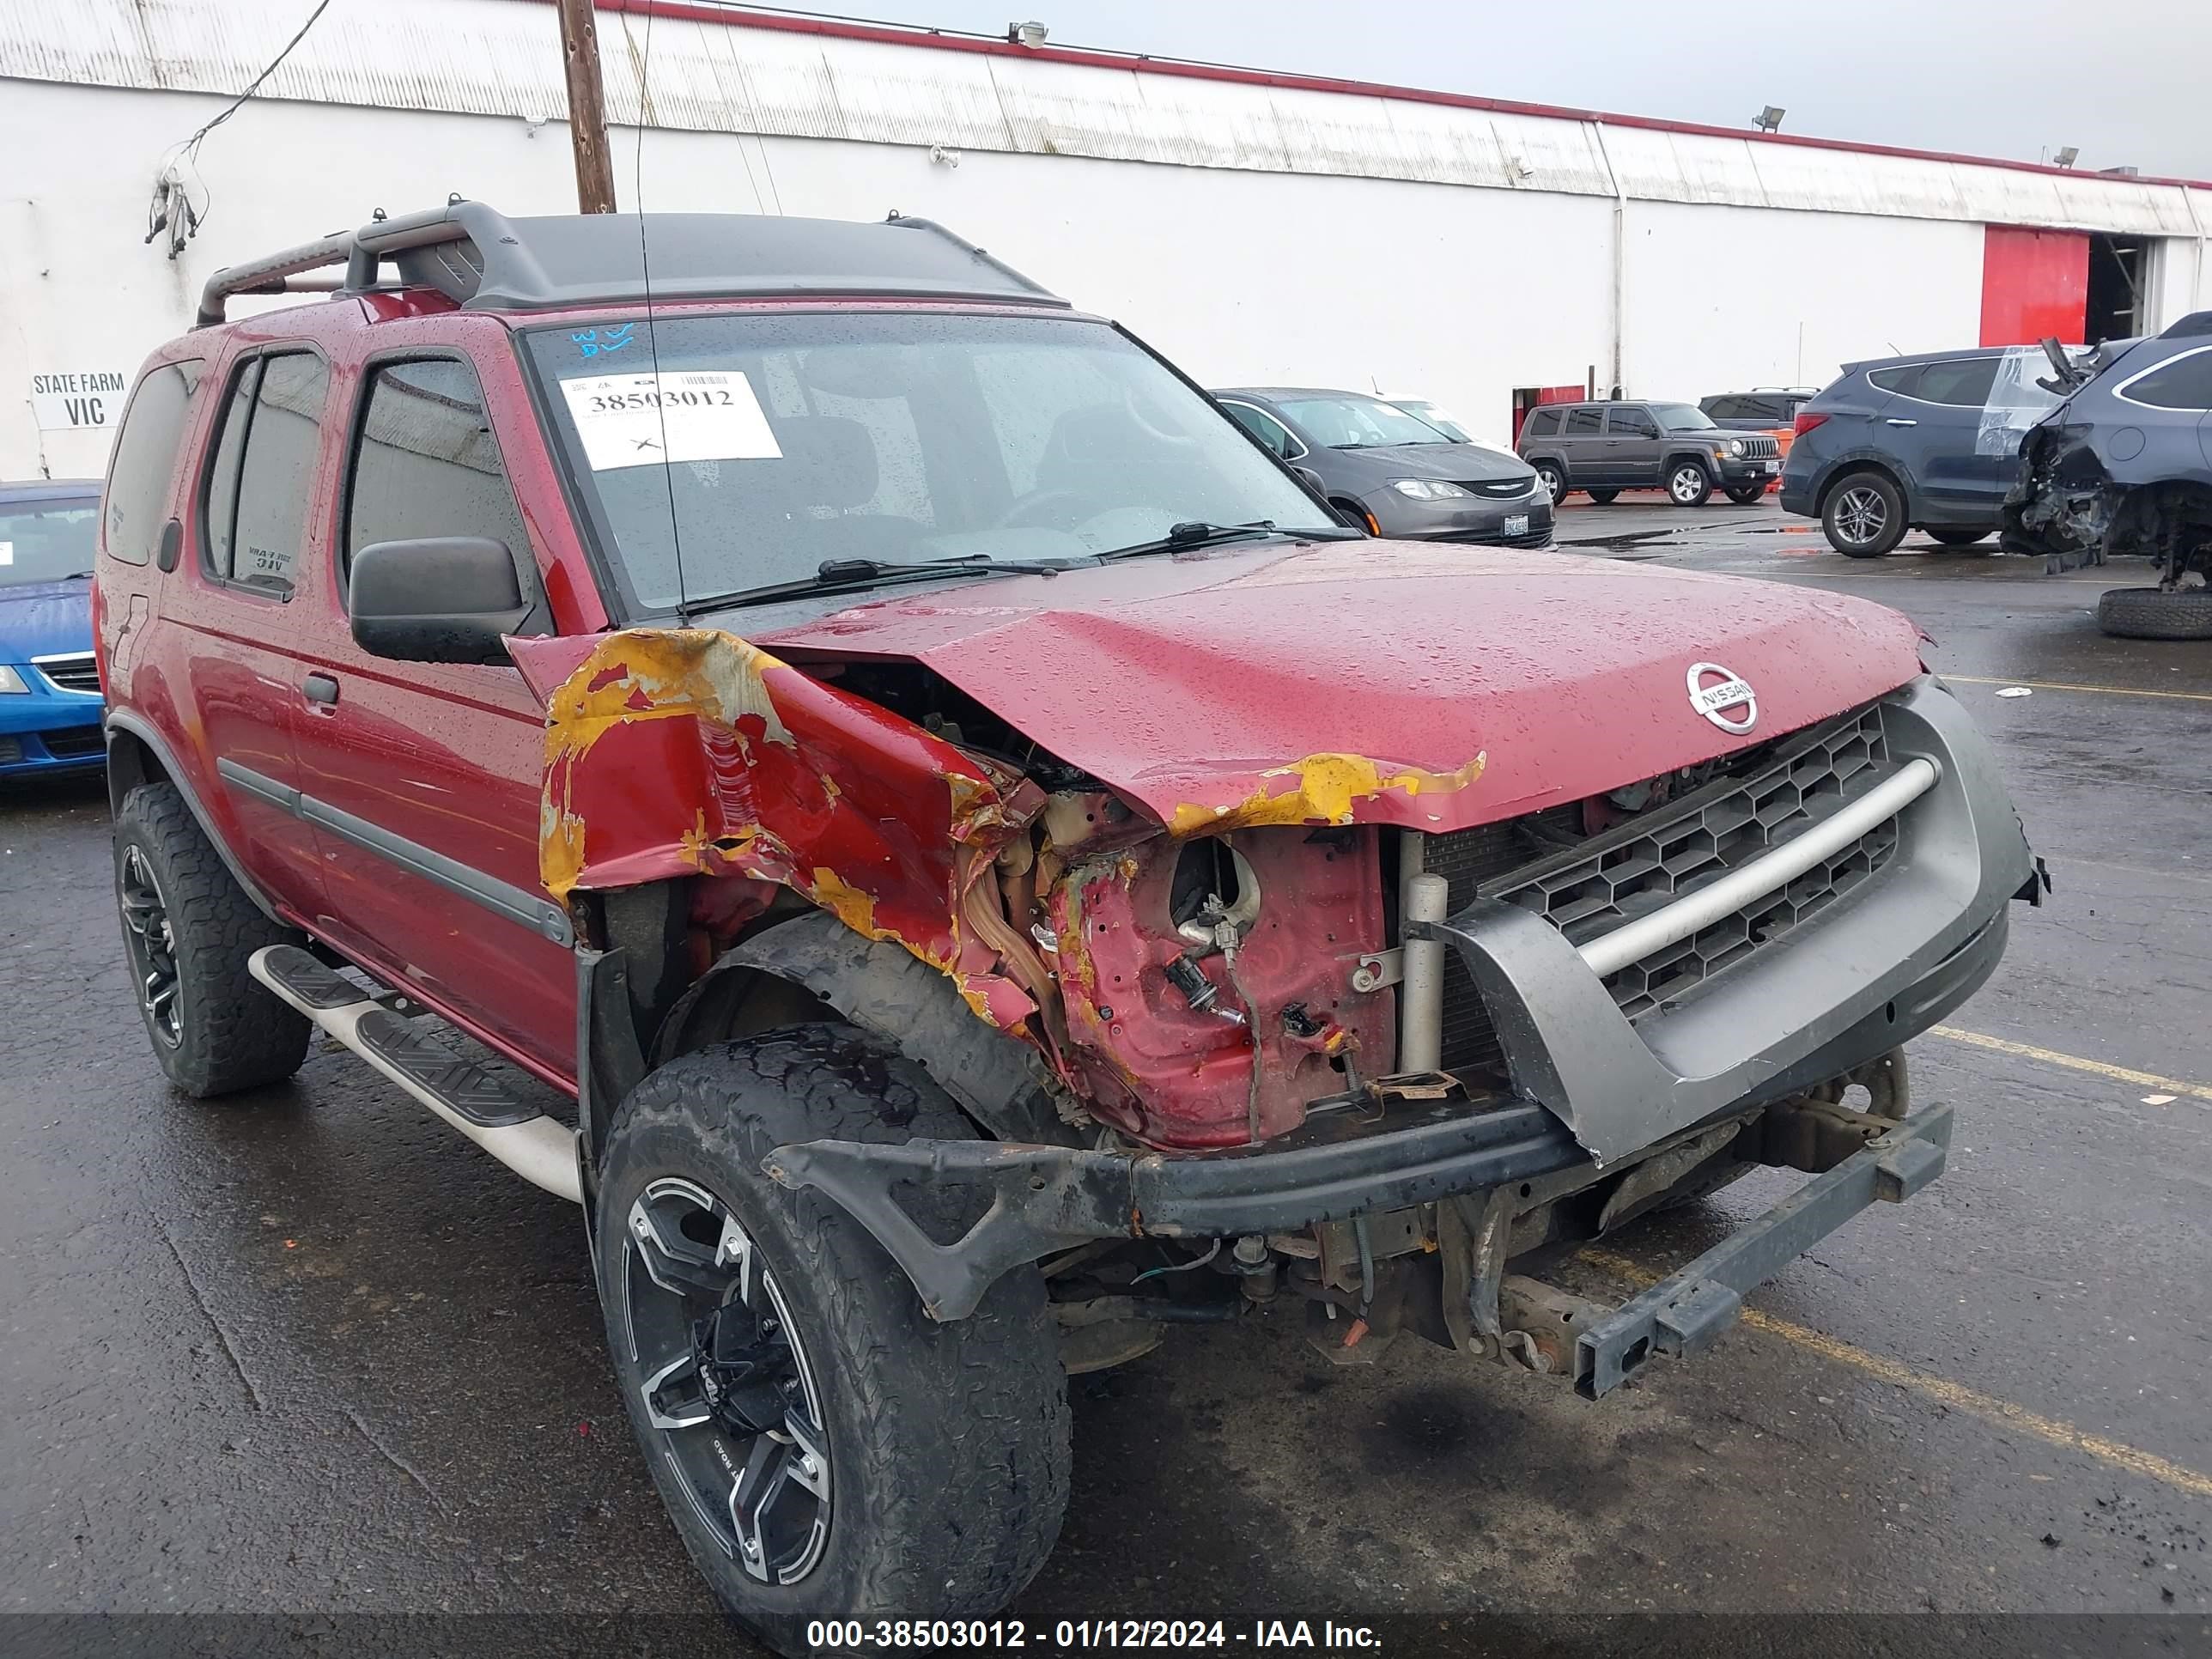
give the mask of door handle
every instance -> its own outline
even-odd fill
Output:
[[[331,676],[314,672],[306,678],[301,688],[304,696],[309,702],[325,706],[336,706],[339,696],[339,683]]]
[[[1915,419],[1894,417],[1886,417],[1885,423],[1893,427],[1916,427],[1918,422]]]

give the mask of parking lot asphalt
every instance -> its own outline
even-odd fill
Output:
[[[1559,556],[1647,560],[1858,593],[1905,610],[1994,742],[2057,892],[2044,910],[2020,913],[1998,978],[1911,1053],[1916,1098],[1954,1103],[1960,1127],[1946,1178],[1912,1203],[1867,1213],[1751,1297],[1747,1321],[1699,1360],[1662,1364],[1601,1403],[1405,1340],[1369,1367],[1334,1369],[1304,1346],[1297,1311],[1188,1332],[1122,1370],[1074,1381],[1075,1494],[1060,1548],[1015,1610],[1036,1623],[1088,1615],[1393,1617],[1398,1652],[1612,1651],[1603,1631],[1530,1638],[1560,1613],[2170,1613],[2159,1638],[2192,1652],[2212,1618],[2212,1026],[2211,646],[2107,641],[2093,626],[2096,592],[2134,579],[2124,568],[2051,577],[1979,549],[1940,551],[1917,538],[1880,562],[1847,562],[1771,505],[1686,511],[1634,498],[1562,511]],[[131,1006],[109,891],[106,797],[99,785],[0,793],[0,991],[9,1014],[0,1127],[10,1152],[0,1236],[0,1613],[233,1612],[344,1621],[360,1613],[708,1617],[708,1603],[648,1485],[611,1381],[576,1212],[517,1182],[342,1054],[319,1047],[292,1085],[202,1106],[164,1088]],[[1576,1286],[1615,1297],[1693,1253],[1796,1177],[1751,1181],[1572,1263]],[[1999,1625],[1943,1626],[1948,1652],[2018,1651]],[[1866,1652],[1898,1651],[1892,1629],[1828,1627]],[[740,1637],[713,1634],[686,1650],[752,1652]]]

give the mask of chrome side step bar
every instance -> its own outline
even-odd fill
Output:
[[[1915,757],[1881,783],[1790,840],[1680,898],[1581,945],[1577,952],[1592,970],[1603,978],[1698,932],[1780,888],[1896,814],[1935,786],[1942,774],[1935,760]]]
[[[534,1185],[574,1203],[582,1201],[574,1132],[508,1090],[496,1077],[440,1046],[372,996],[296,945],[262,947],[248,959],[253,978],[471,1140]]]

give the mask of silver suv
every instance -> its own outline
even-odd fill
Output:
[[[1723,430],[1693,404],[1607,402],[1544,404],[1528,413],[1516,447],[1548,489],[1555,504],[1571,489],[1583,489],[1600,505],[1613,501],[1622,489],[1662,488],[1678,507],[1702,507],[1717,488],[1740,506],[1759,500],[1780,472],[1780,443],[1771,435]]]

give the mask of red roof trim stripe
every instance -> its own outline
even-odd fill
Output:
[[[988,37],[941,33],[926,28],[677,0],[594,0],[599,12],[659,15],[679,20],[999,57],[1022,58],[1231,83],[1386,99],[1490,112],[1515,114],[1743,141],[2043,174],[2099,183],[2156,185],[2212,191],[2212,181],[2152,175],[2126,176],[2079,171],[2042,163],[1782,133],[1769,134],[1713,125],[1322,76],[1263,70],[1097,49],[1046,46],[1030,47]]]

